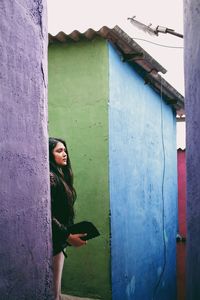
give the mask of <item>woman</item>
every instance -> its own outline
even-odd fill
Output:
[[[49,138],[49,150],[50,172],[51,198],[52,224],[53,252],[53,272],[54,284],[55,300],[61,299],[61,283],[62,273],[64,262],[64,250],[68,244],[77,247],[83,246],[87,243],[80,238],[86,235],[84,234],[70,234],[67,228],[73,224],[74,218],[74,210],[73,206],[76,198],[76,194],[75,190],[73,186],[73,175],[70,161],[67,149],[66,144],[63,140],[56,138]]]

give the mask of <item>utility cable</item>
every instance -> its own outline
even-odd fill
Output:
[[[184,47],[172,46],[165,45],[153,42],[145,39],[139,38],[137,38],[133,37],[134,40],[139,40],[147,42],[158,46],[169,48],[180,49],[184,49]]]
[[[162,184],[162,228],[163,246],[163,266],[160,275],[153,292],[153,296],[152,300],[153,300],[157,299],[155,298],[157,293],[162,279],[165,271],[167,258],[166,247],[165,227],[165,208],[164,189],[165,172],[166,166],[166,158],[165,151],[164,134],[163,129],[164,131],[163,120],[163,101],[162,92],[163,94],[162,88],[163,90],[162,83],[162,77],[161,80],[161,133],[162,141],[163,159],[163,165]]]

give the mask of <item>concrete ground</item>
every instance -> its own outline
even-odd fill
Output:
[[[77,297],[68,295],[62,295],[62,296],[61,300],[98,300],[98,299],[84,298]]]

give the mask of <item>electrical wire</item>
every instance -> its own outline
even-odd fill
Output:
[[[163,246],[163,265],[162,270],[160,274],[159,278],[155,286],[152,299],[155,300],[156,295],[162,279],[165,271],[167,258],[166,240],[165,233],[165,210],[164,191],[164,185],[165,175],[166,163],[165,148],[163,128],[163,106],[162,87],[162,77],[161,79],[161,131],[162,141],[163,159],[163,165],[162,184],[162,224],[162,228]]]
[[[147,42],[158,46],[169,48],[179,49],[183,49],[185,47],[179,47],[173,46],[163,45],[158,43],[152,42],[150,41],[145,39],[132,37],[134,40],[139,40]]]

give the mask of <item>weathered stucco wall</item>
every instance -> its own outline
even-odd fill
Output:
[[[0,298],[14,300],[24,299],[33,300],[52,299],[52,276],[50,271],[51,261],[51,247],[49,193],[49,185],[47,143],[47,77],[46,70],[47,48],[46,13],[46,1],[1,0],[0,9],[0,119],[0,210]]]
[[[185,30],[184,35],[185,47],[185,88],[186,110],[187,121],[186,124],[186,143],[187,187],[187,245],[186,243],[187,251],[187,273],[186,277],[187,287],[187,300],[200,299],[200,287],[199,283],[200,273],[200,186],[199,182],[200,174],[200,107],[199,103],[200,95],[200,39],[199,35],[200,21],[200,4],[198,0],[185,0],[184,3],[185,18],[184,23]]]
[[[111,221],[111,238],[112,292],[113,300],[147,300],[151,299],[168,300],[176,300],[176,242],[177,220],[177,169],[176,146],[176,122],[175,115],[171,107],[163,102],[160,96],[155,93],[133,69],[129,64],[122,62],[114,49],[109,46],[109,79],[110,85],[109,108],[109,157]]]
[[[110,276],[109,213],[108,168],[108,54],[106,42],[98,38],[92,41],[83,41],[78,43],[56,44],[49,45],[49,134],[52,136],[58,136],[66,139],[68,146],[74,174],[75,184],[78,196],[75,204],[76,216],[76,222],[83,219],[92,221],[100,230],[101,236],[88,242],[87,246],[77,250],[72,247],[68,249],[68,258],[65,263],[62,286],[63,288],[63,293],[76,295],[84,297],[98,298],[109,300],[111,296]]]

